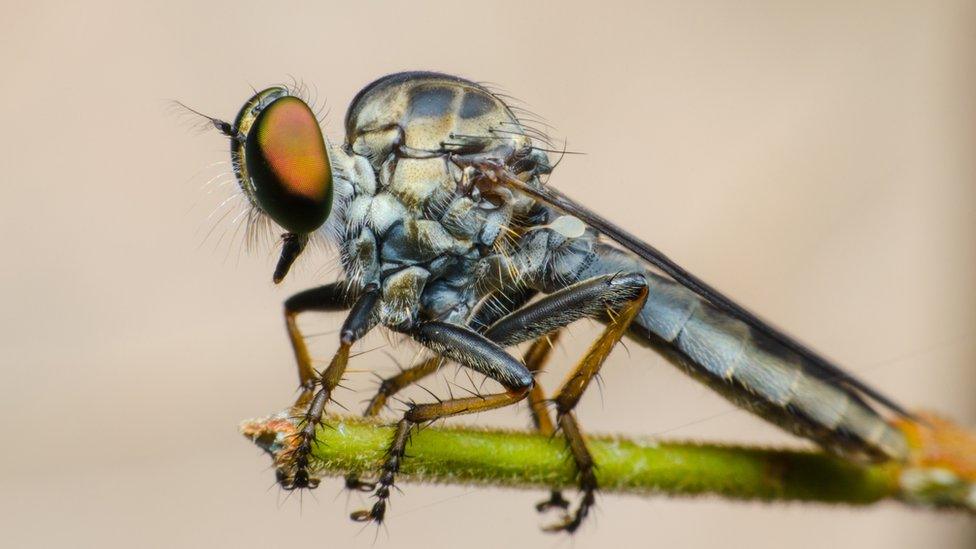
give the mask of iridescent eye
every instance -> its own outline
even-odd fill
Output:
[[[245,107],[238,119],[238,127],[246,136],[242,149],[244,164],[245,191],[251,193],[253,202],[277,223],[289,232],[301,234],[312,232],[325,222],[331,210],[333,195],[331,166],[326,145],[316,118],[309,106],[299,98],[288,95],[282,88],[271,88],[256,95]]]

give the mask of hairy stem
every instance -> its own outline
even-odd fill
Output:
[[[889,499],[921,502],[918,492],[932,492],[932,482],[923,482],[918,488],[906,487],[905,472],[918,473],[919,469],[896,463],[860,465],[810,451],[768,449],[695,443],[637,441],[614,437],[592,436],[587,439],[598,467],[597,475],[602,492],[635,493],[662,493],[676,495],[716,494],[730,499],[810,501],[862,505]],[[426,482],[476,484],[525,488],[573,487],[576,473],[561,439],[520,432],[457,427],[431,427],[414,433],[401,473],[403,479]],[[316,463],[315,473],[324,476],[354,473],[367,476],[376,473],[393,432],[391,427],[356,418],[332,417],[318,431],[313,457]],[[241,427],[242,433],[276,457],[288,446],[296,427],[285,413],[273,417],[245,422]],[[940,498],[925,497],[925,502],[957,507],[973,506],[971,487],[965,483],[952,488],[960,493],[948,499],[942,489]]]

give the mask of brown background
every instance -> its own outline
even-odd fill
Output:
[[[330,109],[326,129],[338,140],[345,105],[359,88],[384,73],[413,68],[436,69],[498,84],[557,126],[553,133],[588,155],[567,158],[551,181],[662,248],[693,270],[909,405],[935,408],[974,426],[976,265],[976,129],[976,11],[972,2],[831,2],[641,3],[577,2],[548,4],[315,2],[279,6],[272,2],[34,3],[7,1],[0,24],[0,158],[3,267],[0,271],[0,426],[4,440],[0,468],[0,529],[6,546],[203,546],[370,547],[375,535],[345,518],[361,504],[330,480],[312,497],[282,501],[266,459],[235,433],[237,421],[285,406],[294,393],[295,376],[280,317],[280,303],[289,293],[323,280],[335,263],[326,253],[310,257],[282,289],[271,286],[272,245],[244,254],[227,218],[205,239],[229,185],[210,194],[200,189],[209,178],[227,171],[225,142],[213,132],[200,135],[166,105],[178,98],[205,112],[231,118],[253,87],[299,78],[316,88]],[[541,534],[532,506],[542,493],[405,485],[375,543],[379,547],[677,547],[973,547],[975,524],[964,516],[912,511],[893,505],[861,509],[604,496],[594,519],[573,541]],[[730,406],[650,353],[633,347],[610,358],[603,391],[585,397],[579,414],[589,431],[803,445]],[[380,351],[360,358],[342,402],[356,406],[373,382],[365,370],[391,371],[394,362]],[[594,330],[580,325],[544,383],[552,387]],[[466,419],[481,425],[525,425],[524,407]],[[336,329],[340,318],[322,315],[303,322],[312,333]],[[334,336],[315,337],[316,356],[328,357]],[[374,336],[361,349],[385,344]]]

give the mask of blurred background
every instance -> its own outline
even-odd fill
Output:
[[[974,547],[976,526],[971,518],[884,505],[865,509],[732,503],[711,499],[602,496],[594,519],[573,540],[541,534],[533,505],[543,492],[404,485],[379,533],[347,520],[363,502],[332,479],[304,501],[282,498],[266,457],[237,433],[237,422],[287,406],[295,394],[296,376],[281,317],[281,300],[332,275],[336,260],[325,253],[308,256],[281,288],[270,284],[276,243],[247,252],[220,204],[231,194],[226,140],[170,109],[173,98],[209,114],[231,119],[254,88],[300,79],[317,91],[331,139],[340,140],[343,110],[357,90],[383,73],[430,68],[496,84],[550,122],[568,147],[588,154],[566,158],[550,181],[670,254],[690,269],[912,408],[932,408],[976,427],[976,154],[976,5],[972,2],[563,2],[553,3],[159,2],[5,2],[0,24],[0,168],[2,172],[0,305],[0,526],[6,547],[135,547],[713,547]],[[588,431],[747,443],[806,446],[713,395],[650,352],[634,346],[614,354],[604,372],[604,389],[587,394],[578,414]],[[375,384],[368,370],[388,374],[414,351],[385,348],[357,358],[342,403],[357,408]],[[580,324],[565,341],[542,384],[553,389],[596,330]],[[479,425],[526,426],[525,407],[462,419]],[[307,315],[301,323],[310,334],[335,331],[339,316]],[[312,338],[316,357],[329,358],[336,335]],[[381,335],[360,343],[361,351],[386,345]],[[443,391],[443,379],[426,386]]]

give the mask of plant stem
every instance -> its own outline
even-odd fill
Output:
[[[598,436],[587,438],[598,467],[597,474],[602,492],[663,493],[678,495],[715,494],[734,499],[812,501],[861,505],[902,496],[899,480],[902,468],[899,464],[859,465],[815,452],[690,443],[640,441]],[[413,436],[399,478],[426,482],[480,484],[525,488],[573,487],[575,471],[562,441],[529,433],[456,427],[424,428]],[[392,434],[392,428],[360,419],[333,416],[319,432],[314,454],[317,475],[376,474]],[[285,447],[295,427],[285,415],[242,423],[242,432],[275,456]]]

